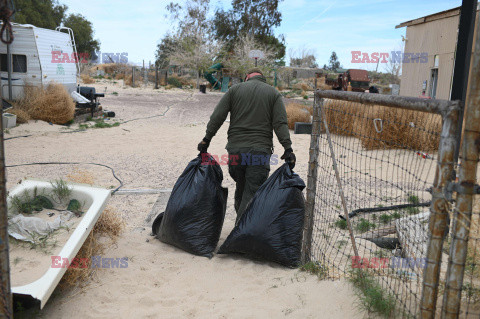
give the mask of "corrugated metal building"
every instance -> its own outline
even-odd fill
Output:
[[[399,24],[396,28],[406,27],[406,35],[404,39],[405,44],[404,51],[407,55],[402,64],[402,70],[400,90],[400,95],[417,97],[422,96],[440,99],[450,99],[454,67],[455,55],[459,22],[460,7],[455,8],[412,20]],[[477,27],[478,25],[478,13],[477,15]]]

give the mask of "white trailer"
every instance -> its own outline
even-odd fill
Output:
[[[12,55],[12,96],[9,98],[7,56],[7,45],[0,41],[0,68],[2,97],[6,99],[13,100],[20,99],[23,95],[25,85],[36,85],[34,86],[46,85],[53,81],[63,84],[67,89],[69,93],[76,90],[77,82],[77,74],[79,74],[79,66],[73,57],[77,56],[73,34],[70,29],[65,28],[69,33],[60,32],[61,27],[54,30],[40,28],[30,25],[12,24],[14,37],[14,40],[10,46],[10,51]]]

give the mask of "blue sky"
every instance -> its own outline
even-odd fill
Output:
[[[460,0],[325,0],[285,0],[279,5],[283,20],[281,26],[275,30],[275,34],[284,34],[286,38],[287,52],[304,47],[313,51],[320,66],[327,63],[332,51],[336,51],[343,66],[375,70],[376,64],[351,64],[351,51],[374,52],[389,52],[402,49],[401,35],[405,35],[405,28],[395,29],[395,26],[402,22],[462,5]],[[123,0],[59,0],[69,7],[69,13],[80,13],[92,22],[95,30],[95,37],[101,41],[101,51],[111,53],[127,52],[130,62],[139,63],[153,61],[156,44],[171,27],[170,23],[165,17],[165,6],[171,1],[138,0],[134,2]],[[211,7],[222,6],[226,8],[230,7],[230,0],[211,0]],[[383,71],[381,65],[379,71]]]

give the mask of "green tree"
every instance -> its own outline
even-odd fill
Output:
[[[337,69],[341,68],[341,65],[338,59],[337,55],[335,51],[333,51],[331,55],[327,69],[334,72],[337,72]]]
[[[95,50],[99,50],[100,44],[98,40],[93,39],[94,33],[92,23],[80,14],[70,14],[67,18],[66,13],[68,6],[61,4],[56,0],[15,0],[15,12],[14,22],[22,24],[31,24],[37,27],[49,29],[54,29],[59,26],[63,25],[72,29],[74,33],[78,53],[79,52],[86,52],[91,53]]]
[[[275,27],[280,26],[282,19],[281,14],[278,10],[278,5],[281,0],[232,0],[232,9],[227,11],[222,8],[217,8],[213,22],[213,29],[216,39],[225,42],[227,50],[230,51],[234,48],[236,40],[243,36],[248,35],[253,35],[256,41],[263,45],[267,45],[276,51],[276,59],[279,61],[283,60],[285,53],[285,40],[283,35],[276,37],[273,32]]]
[[[99,50],[100,46],[100,42],[93,38],[94,33],[92,23],[80,14],[70,14],[64,21],[64,26],[72,29],[75,37],[77,52],[87,52],[90,54],[95,50]]]
[[[169,64],[169,57],[171,53],[172,52],[173,52],[178,43],[174,36],[170,35],[172,34],[167,34],[161,41],[157,46],[157,50],[155,54],[156,58],[156,63],[158,67],[162,69],[167,67]]]
[[[61,5],[55,0],[15,0],[15,8],[16,12],[14,18],[14,22],[22,24],[31,24],[41,28],[54,29],[60,25],[64,18],[67,7],[66,5]]]

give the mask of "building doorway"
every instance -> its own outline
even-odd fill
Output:
[[[435,99],[436,97],[437,86],[438,80],[438,68],[437,70],[436,68],[431,70],[430,84],[429,93],[430,98]]]

